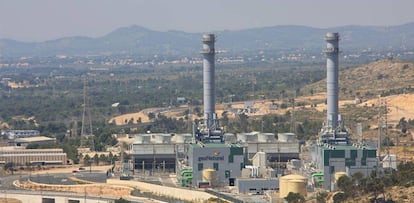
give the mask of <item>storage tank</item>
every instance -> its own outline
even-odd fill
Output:
[[[337,181],[338,181],[340,177],[347,176],[347,173],[345,172],[336,172],[334,175],[335,183],[337,183]]]
[[[275,134],[273,133],[261,133],[259,134],[258,135],[258,142],[261,143],[270,143],[274,141],[275,139]]]
[[[280,192],[279,197],[281,198],[285,198],[290,192],[297,193],[298,193],[306,197],[307,178],[303,176],[295,174],[291,174],[291,175],[282,176],[279,180],[279,190]]]
[[[146,134],[142,134],[138,135],[135,135],[135,139],[134,143],[145,144],[146,144],[150,143],[151,139],[151,136]]]
[[[295,134],[293,133],[278,133],[278,141],[281,142],[291,142],[295,140]]]
[[[307,180],[292,180],[288,182],[288,185],[286,197],[290,192],[294,193],[298,193],[304,197],[308,196],[307,195],[306,184],[307,186]]]
[[[218,183],[217,176],[217,171],[213,169],[211,169],[207,168],[209,169],[204,169],[202,172],[202,181],[205,182],[210,182],[211,187],[217,187]]]

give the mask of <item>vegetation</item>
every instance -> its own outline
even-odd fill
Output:
[[[294,193],[290,192],[284,199],[289,203],[305,203],[305,199],[302,195],[298,193]]]
[[[414,172],[412,169],[414,166],[414,162],[408,162],[404,163],[399,163],[397,170],[388,169],[382,172],[373,171],[369,177],[365,177],[360,173],[356,173],[350,177],[346,176],[343,176],[338,179],[337,184],[338,187],[341,192],[334,195],[334,202],[342,202],[346,200],[354,199],[362,196],[366,194],[370,194],[374,200],[381,196],[385,198],[388,202],[392,202],[392,201],[385,193],[387,189],[393,186],[397,186],[408,187],[414,186]]]
[[[122,198],[121,198],[117,200],[115,200],[115,203],[129,203],[131,202]]]
[[[171,132],[182,133],[191,131],[191,124],[186,117],[179,119],[175,119],[160,115],[150,114],[152,122],[148,124],[141,124],[133,125],[128,121],[129,125],[118,127],[108,123],[108,118],[121,114],[140,111],[144,108],[178,106],[177,97],[185,97],[193,107],[196,114],[202,115],[202,110],[199,106],[202,102],[202,72],[200,67],[181,67],[135,68],[125,67],[99,71],[80,68],[37,68],[35,74],[31,68],[11,69],[3,68],[0,77],[9,78],[16,82],[24,82],[31,85],[25,88],[12,89],[4,83],[0,83],[0,105],[9,107],[0,110],[0,122],[8,124],[9,128],[16,129],[37,129],[44,135],[57,138],[58,144],[53,147],[62,147],[66,144],[74,146],[80,146],[80,139],[75,137],[81,134],[83,103],[83,91],[87,91],[87,106],[90,112],[94,137],[86,143],[98,151],[104,151],[106,147],[116,144],[116,140],[110,135],[114,133],[142,133],[147,131],[158,132]],[[245,67],[227,67],[216,70],[216,84],[221,87],[216,89],[216,99],[217,103],[242,101],[254,99],[274,98],[284,100],[303,93],[301,87],[324,77],[324,70],[319,67],[304,66],[300,68],[294,67]],[[289,115],[283,116],[270,116],[262,121],[258,118],[250,118],[246,115],[240,115],[238,119],[232,121],[223,119],[224,126],[228,131],[237,132],[261,129],[263,121],[265,130],[272,132],[284,131],[289,128]],[[307,118],[300,121],[298,127],[299,134],[304,135],[308,133],[302,129],[317,131],[313,128],[309,128]],[[120,104],[116,107],[110,106],[116,102]],[[70,155],[71,159],[77,160],[75,155]],[[52,146],[30,146],[35,148]],[[67,146],[65,151],[71,151]],[[284,106],[290,106],[288,102]],[[89,130],[89,124],[85,129]],[[140,125],[143,127],[134,128]]]

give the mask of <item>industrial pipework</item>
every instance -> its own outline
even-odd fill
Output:
[[[215,41],[215,34],[203,34],[202,39],[203,47],[201,53],[203,56],[203,88],[204,110],[204,116],[205,124],[209,130],[216,130],[216,125],[215,120],[218,118],[215,114],[215,49],[214,45]]]
[[[327,57],[327,117],[326,126],[328,129],[335,130],[338,126],[338,68],[339,48],[338,44],[339,44],[339,33],[326,33],[325,39],[327,43],[327,47],[324,51]]]

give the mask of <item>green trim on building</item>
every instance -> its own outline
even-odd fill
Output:
[[[350,158],[354,160],[356,159],[358,154],[357,150],[351,150],[350,153],[351,158],[350,156]]]
[[[345,158],[345,150],[330,150],[330,157],[333,158]]]
[[[231,145],[230,149],[229,162],[229,163],[233,163],[234,161],[234,156],[237,155],[243,155],[243,148],[237,145]]]

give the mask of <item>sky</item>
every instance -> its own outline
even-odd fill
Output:
[[[6,38],[29,42],[37,42],[71,36],[80,36],[97,37],[102,36],[118,28],[133,25],[139,25],[150,29],[159,31],[176,30],[190,32],[210,32],[222,30],[236,30],[260,27],[282,25],[302,25],[321,28],[333,27],[347,25],[373,25],[390,26],[414,22],[414,0],[408,0],[207,0],[202,1],[198,0],[0,0],[0,38]]]

